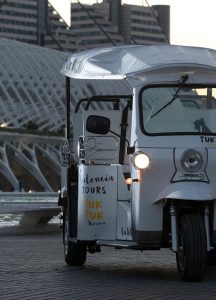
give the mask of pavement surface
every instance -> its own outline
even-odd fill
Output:
[[[110,248],[102,248],[102,253],[92,254],[88,254],[85,266],[81,267],[71,267],[64,264],[63,253],[62,237],[60,232],[38,233],[36,231],[30,234],[14,234],[0,235],[0,300],[65,299],[78,300],[85,299],[92,300],[104,299],[119,299],[123,300],[130,299],[196,299],[216,299],[216,267],[209,267],[205,281],[198,283],[190,283],[179,281],[176,269],[175,256],[169,249],[163,249],[159,251],[149,251],[117,250]]]

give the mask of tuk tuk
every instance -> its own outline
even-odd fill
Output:
[[[204,48],[164,45],[130,45],[126,46],[89,50],[77,53],[69,57],[60,72],[66,77],[66,138],[62,150],[62,166],[61,187],[59,202],[63,212],[63,234],[64,254],[66,263],[73,266],[85,264],[87,252],[93,253],[100,252],[102,246],[106,246],[136,250],[158,250],[162,248],[170,248],[176,255],[178,273],[181,279],[187,281],[200,281],[205,277],[207,265],[216,263],[216,105],[216,51]],[[72,84],[81,86],[85,82],[92,94],[83,93],[78,102],[74,103]]]

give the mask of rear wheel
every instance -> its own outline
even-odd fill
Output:
[[[180,218],[179,235],[179,247],[178,251],[176,255],[178,272],[181,279],[187,281],[200,281],[204,278],[206,268],[207,260],[206,235],[204,223],[203,219],[200,214],[185,214]]]
[[[70,225],[69,222],[68,213],[66,209],[63,215],[63,236],[64,250],[65,262],[69,265],[75,266],[79,266],[84,264],[86,260],[86,245],[82,242],[76,241],[78,242],[72,242],[69,238],[69,230],[68,230]]]

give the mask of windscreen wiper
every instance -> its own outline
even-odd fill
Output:
[[[180,91],[185,83],[186,81],[187,83],[189,76],[187,75],[181,76],[181,79],[179,81],[179,86],[177,90],[172,99],[161,108],[150,117],[152,118],[158,114],[173,102],[177,97]]]

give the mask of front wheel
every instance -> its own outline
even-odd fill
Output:
[[[178,272],[181,279],[187,281],[201,281],[204,277],[206,269],[207,261],[207,255],[206,236],[205,227],[203,219],[200,214],[190,213],[192,214],[185,214],[181,217],[180,221],[179,232],[179,247],[178,251],[176,255]]]
[[[86,260],[86,245],[82,242],[74,242],[70,241],[69,236],[69,222],[67,210],[66,209],[63,215],[63,233],[64,253],[65,261],[68,265],[75,266],[80,266],[84,264]]]

